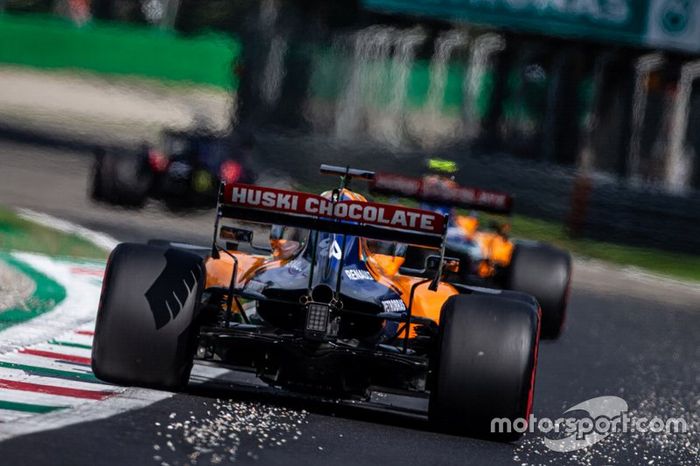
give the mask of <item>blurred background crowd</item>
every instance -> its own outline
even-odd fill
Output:
[[[0,136],[71,145],[128,147],[158,139],[163,129],[205,128],[231,140],[231,150],[250,149],[257,171],[272,170],[313,188],[318,162],[331,162],[416,175],[423,169],[425,158],[438,157],[458,162],[457,181],[515,193],[517,212],[568,225],[569,234],[700,254],[700,131],[700,7],[691,1],[673,0],[235,0],[0,0]]]

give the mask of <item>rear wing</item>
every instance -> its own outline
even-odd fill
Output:
[[[447,216],[436,212],[390,204],[356,201],[337,200],[340,191],[336,189],[331,199],[313,194],[238,183],[223,184],[220,194],[218,216],[228,218],[303,228],[315,231],[321,231],[410,244],[425,247],[442,248],[448,224]]]
[[[452,187],[430,183],[426,183],[424,179],[413,178],[400,175],[384,173],[376,173],[370,183],[370,189],[372,193],[412,198],[422,202],[426,202],[507,215],[512,213],[513,205],[513,197],[505,193],[471,187],[464,187],[456,185]]]

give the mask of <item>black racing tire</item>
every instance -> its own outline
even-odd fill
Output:
[[[144,206],[153,181],[153,176],[149,169],[144,153],[135,153],[118,155],[110,151],[98,150],[95,154],[95,159],[93,169],[90,196],[94,200],[124,207],[140,208]]]
[[[115,248],[108,261],[97,317],[92,354],[92,368],[95,375],[103,381],[123,385],[164,389],[176,391],[186,386],[191,370],[198,337],[197,316],[204,279],[204,267],[202,259],[196,255],[180,250],[136,244],[122,243]]]
[[[436,352],[432,362],[429,413],[429,419],[438,429],[457,434],[464,434],[506,441],[516,439],[522,434],[517,432],[492,432],[492,419],[503,418],[513,422],[520,418],[527,419],[531,411],[534,388],[539,338],[539,316],[537,307],[522,300],[505,299],[496,295],[473,295],[455,295],[446,301],[442,308]]]
[[[543,243],[522,243],[516,244],[512,257],[511,262],[506,272],[506,288],[526,293],[535,297],[540,305],[542,313],[542,337],[546,339],[557,339],[562,332],[565,323],[572,271],[572,263],[570,253]]]

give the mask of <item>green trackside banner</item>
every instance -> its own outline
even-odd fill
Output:
[[[700,54],[700,0],[362,0],[366,9],[382,12],[431,17],[454,21],[460,21],[564,37],[584,37],[598,41],[622,43],[664,49],[673,49]]]

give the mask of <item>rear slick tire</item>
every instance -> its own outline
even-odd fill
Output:
[[[99,379],[111,383],[177,391],[185,387],[188,382],[197,342],[197,315],[204,279],[204,269],[202,259],[195,255],[181,250],[161,248],[138,244],[119,244],[111,254],[108,262],[97,316],[92,355],[92,370]]]
[[[503,298],[492,295],[457,295],[448,299],[442,308],[437,350],[433,363],[429,410],[429,420],[440,430],[455,434],[467,435],[503,441],[515,440],[523,434],[518,432],[500,432],[492,426],[494,419],[505,419],[512,425],[518,418],[527,419],[531,411],[534,388],[539,338],[539,315],[537,307],[524,301]]]
[[[93,168],[90,195],[93,200],[127,208],[140,208],[145,205],[153,180],[153,176],[148,167],[142,154],[127,154],[120,156],[108,151],[97,151]]]
[[[541,243],[530,244],[525,243],[516,245],[507,274],[506,288],[530,294],[536,298],[542,310],[542,326],[541,333],[543,339],[557,339],[562,332],[565,323],[572,270],[571,257],[569,253],[549,245]]]

